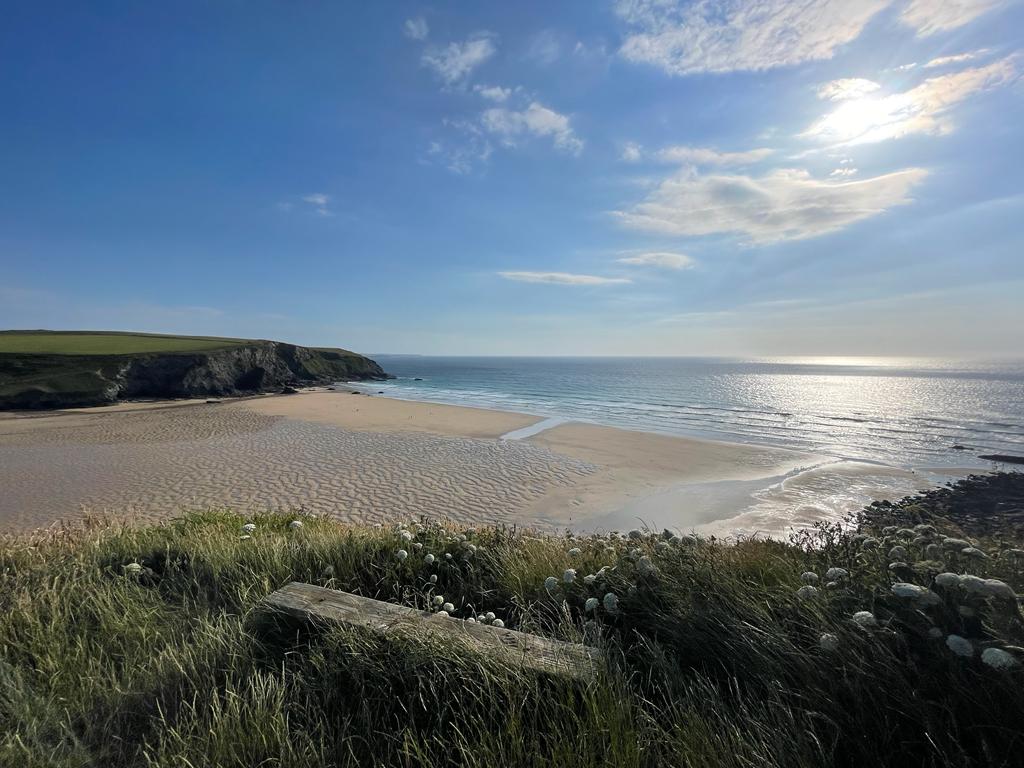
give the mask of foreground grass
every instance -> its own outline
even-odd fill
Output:
[[[939,571],[967,572],[1024,589],[1020,542],[1002,535],[970,540],[988,556],[966,555],[925,531],[820,529],[790,543],[746,541],[734,545],[657,535],[542,537],[503,528],[474,530],[426,522],[355,528],[308,517],[269,515],[250,518],[214,510],[146,529],[95,523],[83,530],[7,540],[0,548],[0,766],[389,766],[394,765],[709,766],[1020,765],[1024,756],[1024,674],[1019,667],[997,670],[979,659],[984,648],[1000,648],[1015,658],[1024,639],[1017,600],[933,582]],[[604,646],[610,663],[596,684],[582,688],[566,681],[530,675],[427,637],[385,641],[361,632],[300,626],[267,618],[258,608],[263,596],[294,579],[429,609],[438,594],[452,604],[453,621],[492,612],[509,627]],[[893,582],[933,587],[927,599],[894,595]],[[972,657],[957,656],[946,642],[949,634],[965,637]],[[942,533],[963,535],[946,517],[928,518]],[[905,564],[890,568],[893,545],[906,549]],[[848,571],[826,587],[825,571],[832,566]],[[855,622],[853,613],[870,610],[877,624]]]
[[[119,355],[153,353],[205,351],[224,348],[246,343],[239,339],[116,332],[64,331],[0,331],[0,353],[13,354],[84,355]]]

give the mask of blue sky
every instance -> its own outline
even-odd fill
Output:
[[[8,6],[0,33],[0,327],[102,328],[274,338],[374,352],[441,354],[671,354],[1019,356],[1024,348],[1024,5],[1010,0],[785,0],[387,3],[223,2],[19,3]]]

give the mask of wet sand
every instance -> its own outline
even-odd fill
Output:
[[[300,508],[354,522],[378,522],[420,515],[445,516],[471,523],[514,523],[544,527],[630,527],[638,519],[658,518],[658,524],[687,528],[713,519],[731,518],[759,500],[751,494],[789,474],[820,464],[823,458],[781,449],[657,435],[575,423],[563,423],[516,441],[500,437],[542,421],[537,416],[350,394],[346,391],[314,391],[291,395],[206,403],[138,403],[44,414],[0,414],[0,531],[25,530],[79,517],[86,512],[126,513],[143,520],[171,517],[191,508],[230,507],[241,512]],[[684,506],[693,489],[731,483],[730,493],[720,494],[697,516]],[[785,523],[762,516],[772,528]]]

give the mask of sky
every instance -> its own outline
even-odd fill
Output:
[[[283,2],[236,0],[162,3],[53,1],[7,3],[0,43],[0,328],[107,329],[268,338],[377,353],[535,355],[914,355],[944,357],[1024,357],[1024,3],[1011,0],[584,0],[573,2]]]

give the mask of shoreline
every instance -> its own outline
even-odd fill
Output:
[[[137,511],[145,518],[160,518],[203,506],[231,506],[237,509],[306,508],[355,522],[387,520],[396,515],[442,515],[477,523],[502,522],[553,528],[635,527],[636,518],[655,526],[686,530],[735,521],[737,530],[747,531],[752,523],[769,534],[782,535],[792,524],[816,517],[834,519],[874,498],[896,498],[916,489],[923,477],[910,470],[851,462],[785,448],[677,436],[569,421],[551,422],[543,416],[388,397],[360,395],[319,387],[291,394],[208,401],[150,401],[54,412],[0,415],[0,481],[9,492],[0,502],[0,530],[34,527],[72,516],[75,509]],[[857,492],[843,492],[844,482]]]

